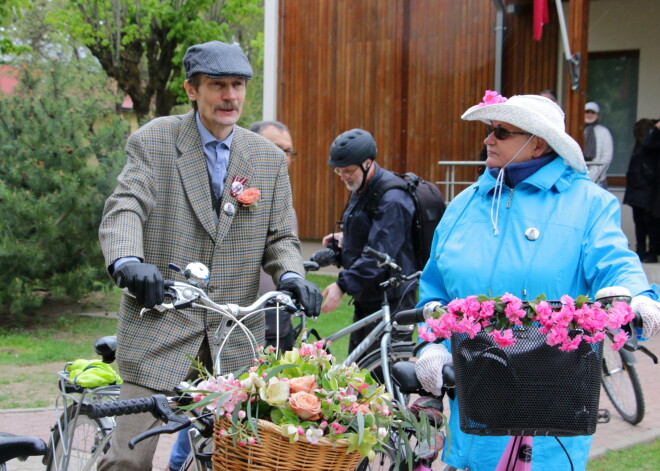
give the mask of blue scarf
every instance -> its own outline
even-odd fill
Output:
[[[512,163],[506,166],[504,170],[505,184],[510,188],[515,188],[518,184],[526,179],[540,169],[559,156],[555,153],[529,161],[517,163]],[[488,170],[493,177],[497,178],[500,168],[489,168]]]

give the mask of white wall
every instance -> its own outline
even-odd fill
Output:
[[[660,118],[660,0],[591,0],[590,5],[589,39],[588,48],[590,52],[640,49],[639,92],[637,108],[638,112],[637,119],[646,118]]]

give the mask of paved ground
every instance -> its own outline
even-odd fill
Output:
[[[605,394],[601,394],[601,408],[607,408],[613,413],[610,423],[598,425],[590,455],[592,458],[600,456],[609,450],[622,449],[638,443],[649,442],[660,438],[660,365],[654,365],[648,357],[637,354],[638,361],[637,368],[644,392],[646,409],[645,419],[639,425],[633,426],[623,421],[613,408]],[[47,441],[49,437],[49,428],[56,420],[55,411],[51,409],[24,409],[22,410],[0,410],[0,431],[9,432],[20,435],[30,435],[40,437]],[[160,471],[166,469],[169,451],[174,440],[174,436],[162,436],[154,462],[154,470]],[[44,469],[39,459],[32,458],[25,462],[12,461],[8,465],[8,471],[40,471]],[[646,264],[644,267],[651,282],[660,283],[660,264]],[[321,246],[317,242],[307,243],[303,244],[303,251],[306,259]],[[660,335],[645,343],[648,348],[660,356]],[[333,267],[322,269],[322,273],[337,273]],[[441,469],[440,463],[433,470]]]

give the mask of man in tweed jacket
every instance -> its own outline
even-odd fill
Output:
[[[119,314],[117,359],[123,382],[121,398],[131,398],[171,391],[181,380],[191,377],[190,358],[198,357],[210,368],[215,333],[221,319],[219,315],[202,310],[151,310],[139,317],[141,306],[151,308],[163,301],[162,272],[170,279],[184,280],[181,275],[168,270],[168,263],[184,266],[191,262],[202,262],[209,268],[211,275],[207,292],[216,302],[248,305],[257,298],[260,266],[273,277],[279,288],[291,291],[310,315],[318,315],[321,297],[316,287],[302,279],[303,271],[299,241],[292,231],[292,199],[285,157],[282,151],[265,139],[235,125],[242,110],[247,82],[253,73],[248,61],[238,46],[213,41],[188,48],[184,60],[186,75],[185,87],[194,109],[185,115],[154,119],[129,137],[126,148],[128,160],[118,179],[118,185],[106,203],[99,233],[107,268],[120,287],[127,287],[135,297],[123,296]],[[118,417],[113,444],[100,469],[150,469],[157,440],[146,440],[130,452],[127,441],[157,424],[142,414]],[[253,354],[246,339],[239,334],[229,339],[222,353],[223,374],[249,364]],[[245,206],[238,201],[237,180],[246,188],[257,188],[260,194],[257,204]],[[245,323],[259,341],[264,335],[264,320],[263,315]]]

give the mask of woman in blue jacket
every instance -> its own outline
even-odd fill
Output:
[[[660,324],[660,307],[657,286],[650,287],[637,255],[628,249],[628,242],[620,227],[620,207],[614,196],[589,180],[580,146],[565,132],[564,115],[559,106],[546,98],[535,95],[515,96],[507,99],[488,91],[483,102],[467,110],[461,119],[482,121],[488,125],[486,172],[452,201],[435,232],[431,256],[420,280],[420,306],[432,301],[448,304],[452,299],[482,294],[497,296],[508,292],[525,301],[544,293],[548,299],[558,299],[566,293],[574,298],[582,294],[592,298],[600,288],[623,285],[633,293],[633,310],[645,315],[645,337],[654,334]],[[510,437],[467,435],[460,430],[458,409],[455,401],[450,401],[450,443],[445,445],[443,461],[451,466],[472,471],[494,471]],[[591,436],[561,438],[567,454],[554,437],[534,437],[533,443],[532,471],[570,469],[567,452],[576,471],[585,468],[591,441]],[[417,364],[417,374],[424,388],[438,394],[442,383],[441,367],[452,359],[444,345],[433,345],[423,350]]]

